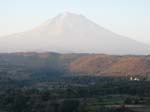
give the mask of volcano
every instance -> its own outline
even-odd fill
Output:
[[[60,14],[55,17],[36,27],[28,31],[3,37],[0,38],[0,52],[24,52],[28,51],[28,52],[32,51],[39,52],[52,51],[64,53],[96,53],[115,54],[123,55],[126,54],[149,54],[150,52],[150,46],[139,42],[127,37],[122,36],[112,32],[112,31],[106,29],[93,22],[84,16],[82,15],[66,12],[61,14]]]

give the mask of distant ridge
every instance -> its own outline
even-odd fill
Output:
[[[6,53],[0,54],[0,74],[1,72],[0,78],[4,78],[17,79],[21,80],[22,79],[29,79],[36,78],[61,76],[65,75],[70,76],[77,76],[75,75],[82,76],[146,76],[150,75],[150,56],[146,56],[128,55],[124,56],[116,55],[96,54],[74,54],[76,53],[70,54],[63,54],[51,52],[40,53],[32,52],[27,52],[25,53]]]
[[[57,15],[57,16],[34,28],[32,30],[0,38],[0,52],[21,52],[34,51],[36,52],[53,51],[65,53],[97,53],[116,54],[148,54],[150,53],[150,46],[144,44],[131,39],[126,37],[121,36],[110,31],[102,27],[91,21],[84,16],[77,14],[67,12]]]

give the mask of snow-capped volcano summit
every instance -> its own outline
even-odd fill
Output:
[[[150,53],[150,47],[139,42],[133,40],[129,38],[118,35],[102,27],[91,21],[84,16],[72,13],[66,12],[65,13],[57,15],[57,16],[51,19],[29,31],[12,35],[5,37],[0,38],[0,52],[7,52],[28,51],[47,51],[66,52],[87,53],[98,53],[119,54],[146,54]]]

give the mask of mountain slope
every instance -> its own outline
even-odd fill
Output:
[[[48,51],[67,52],[88,53],[96,53],[117,54],[149,54],[150,52],[150,47],[134,40],[116,34],[96,24],[85,17],[84,16],[71,13],[63,13],[65,14],[60,14],[37,27],[29,31],[0,38],[0,52],[6,52],[27,51]]]
[[[145,75],[150,74],[150,57],[148,56],[137,56],[133,55],[127,56],[107,55],[96,54],[94,55],[87,55],[79,58],[71,63],[70,64],[68,67],[68,70],[72,73],[77,74],[81,74],[88,75],[86,74],[99,75],[119,76],[132,75]]]

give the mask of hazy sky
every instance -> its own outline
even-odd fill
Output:
[[[38,25],[46,20],[55,16],[59,13],[61,13],[65,11],[82,14],[86,16],[98,24],[114,32],[122,35],[131,37],[137,40],[150,44],[150,0],[0,0],[0,36],[7,35],[11,34],[12,33],[20,32],[31,29],[36,26]]]

